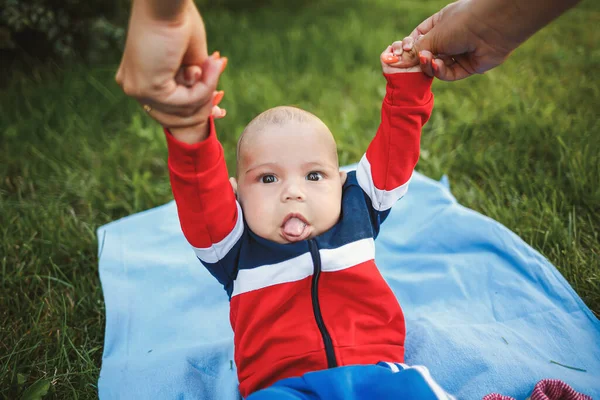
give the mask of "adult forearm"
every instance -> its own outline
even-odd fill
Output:
[[[422,69],[427,75],[450,81],[462,79],[475,74],[481,74],[503,63],[515,49],[535,33],[567,10],[577,4],[580,0],[459,0],[448,5],[422,22],[410,34],[416,41],[415,46],[419,52]]]
[[[195,78],[196,84],[190,85],[175,81],[175,78],[182,67],[197,75],[208,57],[205,31],[202,19],[192,0],[133,0],[132,9],[123,56],[115,78],[125,93],[145,105],[151,116],[164,126],[169,127],[198,125],[196,114],[199,107],[211,100],[217,82],[209,87]],[[201,75],[206,77],[206,70]]]
[[[576,5],[581,0],[470,0],[474,20],[483,25],[487,32],[481,32],[484,34],[503,36],[505,40],[509,41],[508,45],[516,47],[525,41],[536,32],[569,9]]]
[[[187,7],[191,4],[193,4],[192,0],[133,0],[133,7],[144,11],[153,19],[159,21],[176,21],[185,12]]]

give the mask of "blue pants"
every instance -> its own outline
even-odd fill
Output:
[[[294,377],[281,380],[269,387],[256,392],[250,395],[246,400],[268,400],[272,399],[291,400],[310,400],[314,399],[343,400],[374,399],[417,400],[451,400],[455,398],[447,393],[431,378],[428,370],[422,366],[415,366],[411,367],[404,364],[380,362],[375,365],[357,365],[341,367],[307,373],[300,377]]]

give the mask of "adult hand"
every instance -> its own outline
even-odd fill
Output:
[[[474,74],[480,74],[501,64],[519,44],[495,31],[488,25],[488,21],[482,20],[475,14],[473,0],[461,0],[450,4],[421,23],[410,34],[416,41],[415,45],[421,57],[421,67],[426,74],[450,81],[462,79]]]
[[[448,5],[418,25],[410,35],[416,40],[415,44],[420,56],[422,69],[426,74],[450,81],[462,79],[475,74],[481,74],[501,64],[516,48],[533,34],[555,18],[579,2],[580,0],[460,0]]]
[[[206,87],[200,82],[201,66],[208,60],[205,29],[200,15],[192,0],[181,0],[153,7],[152,0],[134,0],[132,10],[124,53],[115,79],[125,93],[152,109],[159,111],[155,115],[160,122],[167,126],[170,121],[161,121],[159,116],[171,114],[180,117],[179,122],[183,124],[194,125],[198,123],[198,111],[206,102]],[[182,66],[187,66],[187,72],[193,77],[196,84],[189,86],[179,83],[174,79]]]

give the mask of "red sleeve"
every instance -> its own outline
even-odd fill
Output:
[[[390,208],[406,191],[410,179],[419,157],[421,129],[429,118],[433,107],[433,95],[430,89],[433,79],[420,72],[410,73],[384,74],[387,81],[386,94],[382,105],[381,120],[377,133],[367,150],[357,169],[357,177],[360,185],[370,198],[373,206],[378,211],[384,211]]]
[[[169,131],[165,129],[169,155],[168,163],[171,184],[183,233],[192,246],[198,248],[208,248],[222,241],[231,234],[239,217],[235,196],[228,179],[228,174],[222,146],[217,139],[213,117],[210,118],[210,134],[204,141],[191,145],[176,140]]]

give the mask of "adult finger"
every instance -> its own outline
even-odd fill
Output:
[[[182,64],[197,65],[202,65],[208,57],[207,48],[205,28],[203,21],[197,8],[194,2],[189,2],[189,12],[192,22],[192,29],[186,51],[183,56],[182,60]]]
[[[118,85],[122,87],[123,80],[123,76],[122,67],[123,63],[122,60],[117,71],[115,75],[115,80]]]
[[[415,41],[432,30],[440,18],[441,10],[423,21],[413,30],[409,36],[413,38]]]
[[[175,106],[156,102],[151,99],[143,99],[137,99],[144,109],[148,110],[152,110],[154,114],[158,111],[175,116],[182,118],[186,118],[191,116],[199,110],[200,105],[194,104],[183,105]]]
[[[432,53],[426,50],[422,50],[424,51],[419,52],[419,61],[422,71],[427,75],[431,77],[435,76],[434,75],[434,71],[432,65],[433,56]]]
[[[213,105],[219,105],[223,98],[225,93],[222,89],[221,91],[214,91],[213,94]]]
[[[441,80],[448,81],[454,81],[466,78],[473,74],[469,70],[462,65],[460,61],[461,57],[457,55],[454,62],[447,64],[441,59],[436,59],[432,60],[432,67],[434,70],[434,76]]]
[[[438,59],[443,61],[443,62],[446,66],[450,66],[454,64],[456,62],[454,58],[450,56],[442,55],[439,54],[435,56],[435,59]]]
[[[197,108],[192,112],[185,116],[165,112],[160,109],[156,109],[152,108],[146,109],[150,117],[154,119],[166,128],[183,128],[200,124],[206,120],[210,114],[212,109],[213,105],[209,103]]]

